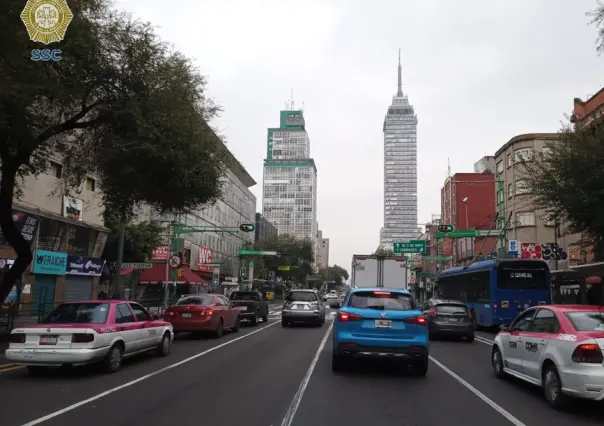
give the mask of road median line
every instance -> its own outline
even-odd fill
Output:
[[[0,364],[0,372],[11,370],[22,367],[21,365],[9,363],[10,364]]]

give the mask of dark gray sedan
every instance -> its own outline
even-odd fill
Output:
[[[447,300],[431,299],[424,304],[422,309],[428,320],[428,326],[431,337],[442,336],[463,337],[469,342],[473,342],[475,335],[475,324],[471,314],[463,302],[452,300]]]

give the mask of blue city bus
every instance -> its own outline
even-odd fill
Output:
[[[549,268],[546,262],[539,260],[514,259],[479,261],[468,266],[451,268],[440,272],[437,279],[437,293],[439,298],[458,300],[466,303],[476,322],[476,326],[489,327],[511,323],[520,312],[532,306],[551,303],[552,297],[552,288]]]

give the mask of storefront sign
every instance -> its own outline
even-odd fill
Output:
[[[83,201],[74,197],[64,196],[63,199],[63,216],[74,220],[83,221]]]
[[[41,250],[36,250],[34,257],[33,273],[37,274],[60,275],[65,275],[68,255],[66,253]]]
[[[212,250],[208,247],[203,246],[199,246],[198,249],[197,266],[197,270],[202,271],[212,271],[212,267],[205,264],[212,263],[213,258],[212,254]]]
[[[71,275],[100,276],[101,276],[105,262],[106,261],[98,258],[85,257],[69,256],[67,258],[66,274]]]
[[[39,218],[34,215],[20,211],[13,211],[13,221],[16,227],[21,233],[21,234],[26,241],[30,243],[32,242],[36,233],[39,222]],[[9,244],[4,237],[0,231],[0,245],[7,245]]]
[[[169,251],[168,246],[161,246],[156,249],[152,251],[152,260],[166,260],[168,259]]]

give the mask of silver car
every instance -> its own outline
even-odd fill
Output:
[[[282,327],[287,327],[294,323],[302,323],[311,324],[317,327],[322,327],[325,322],[325,307],[317,292],[310,290],[299,289],[289,291],[285,299],[282,311]]]

